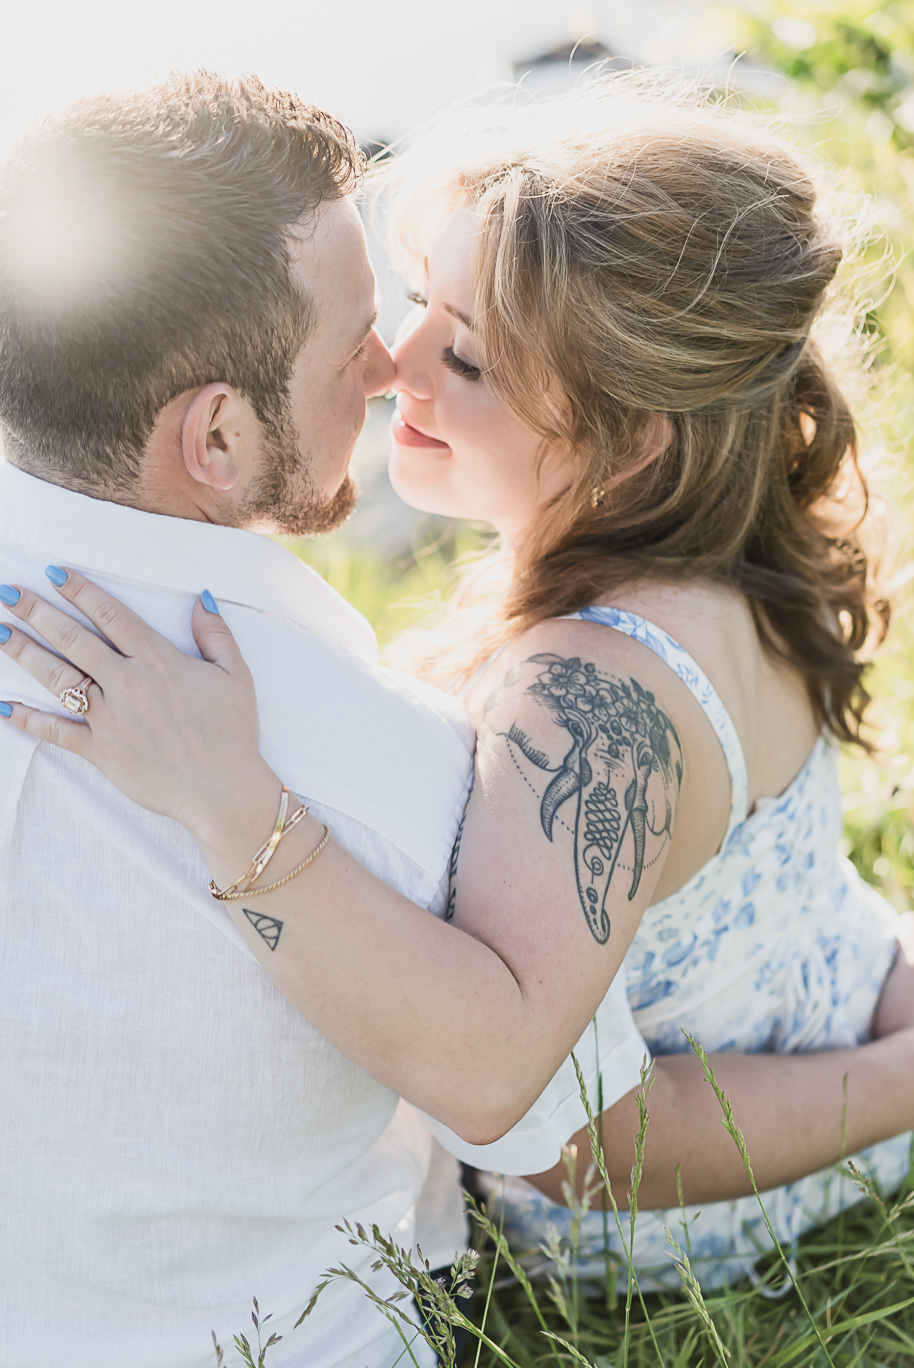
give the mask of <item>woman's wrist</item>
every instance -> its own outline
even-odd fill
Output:
[[[226,866],[238,865],[237,875],[273,830],[279,808],[283,784],[264,761],[260,766],[240,774],[225,792],[187,817],[184,824],[203,852],[218,883],[220,873],[224,874]],[[289,809],[290,816],[299,803],[293,796]]]

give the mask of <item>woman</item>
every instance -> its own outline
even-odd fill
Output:
[[[425,673],[462,691],[479,729],[476,784],[457,849],[448,921],[437,922],[369,875],[309,814],[297,819],[266,864],[248,859],[274,827],[281,782],[259,756],[254,691],[228,629],[208,595],[195,607],[195,634],[207,665],[187,660],[75,572],[52,571],[60,593],[104,629],[116,652],[24,591],[11,609],[53,645],[66,628],[74,689],[89,674],[98,685],[87,726],[11,705],[9,721],[85,755],[135,800],[181,820],[202,847],[219,893],[245,891],[225,906],[281,991],[351,1057],[464,1139],[463,1155],[496,1162],[498,1138],[540,1107],[623,963],[636,1025],[657,1059],[640,1206],[662,1209],[640,1224],[634,1259],[645,1286],[671,1276],[663,1224],[677,1225],[677,1164],[685,1202],[703,1204],[702,1220],[686,1234],[705,1281],[727,1281],[758,1260],[759,1222],[743,1166],[681,1031],[702,1041],[733,1104],[783,1240],[856,1198],[821,1168],[867,1146],[873,1175],[896,1187],[909,1168],[911,1029],[866,1044],[871,1031],[912,1025],[910,965],[895,958],[898,923],[835,855],[840,826],[833,740],[859,742],[864,706],[859,649],[884,623],[858,533],[865,496],[850,411],[813,335],[842,253],[805,167],[784,144],[734,112],[644,94],[624,81],[611,90],[520,112],[448,164],[435,142],[435,170],[399,199],[405,241],[421,271],[416,313],[395,351],[399,390],[391,479],[417,507],[492,523],[500,545],[474,572],[428,650]],[[507,1184],[508,1224],[532,1246],[560,1215],[561,1165],[530,1183]],[[601,1123],[610,1173],[623,1203],[636,1126],[633,1088],[610,1079]],[[43,681],[60,662],[14,630],[3,646]],[[596,1213],[582,1224],[583,1257],[603,1265],[605,1221]]]

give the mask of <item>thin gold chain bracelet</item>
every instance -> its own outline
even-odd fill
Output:
[[[232,900],[248,895],[251,887],[261,875],[275,853],[281,841],[309,811],[308,806],[303,806],[296,811],[290,819],[286,820],[290,795],[288,788],[283,784],[279,809],[273,832],[269,838],[254,855],[246,872],[226,888],[220,891],[214,880],[210,881],[209,890],[214,899],[221,901]]]
[[[331,834],[328,826],[324,825],[324,833],[318,844],[305,860],[284,877],[263,888],[249,888],[245,893],[232,895],[237,898],[259,896],[273,891],[283,886],[305,870],[321,853],[329,842]]]

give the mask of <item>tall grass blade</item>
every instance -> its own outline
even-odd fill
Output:
[[[760,1208],[768,1234],[791,1283],[826,1360],[831,1368],[835,1366],[819,1327],[811,1312],[801,1289],[790,1261],[784,1251],[771,1222],[758,1189],[752,1168],[744,1136],[735,1121],[730,1101],[718,1083],[706,1052],[699,1042],[686,1031],[682,1032],[700,1062],[706,1079],[711,1086],[722,1110],[724,1125],[736,1145]]]
[[[549,1329],[536,1295],[526,1271],[511,1250],[500,1228],[496,1228],[491,1218],[470,1195],[466,1194],[465,1200],[475,1222],[485,1233],[498,1251],[520,1287],[536,1318],[542,1333],[547,1334]],[[553,1347],[555,1362],[560,1365],[561,1361]]]
[[[627,1245],[620,1212],[613,1193],[612,1186],[606,1166],[602,1142],[587,1092],[586,1083],[577,1057],[572,1051],[570,1057],[573,1063],[587,1120],[587,1131],[593,1159],[612,1207],[616,1225],[622,1245],[628,1248],[628,1276],[626,1302],[625,1334],[623,1343],[622,1368],[627,1368],[629,1355],[629,1341],[631,1294],[633,1286],[637,1292],[645,1323],[660,1361],[660,1350],[657,1344],[650,1318],[634,1269],[632,1245]],[[639,1107],[640,1165],[638,1165],[638,1147],[636,1141],[636,1161],[639,1185],[643,1162],[644,1144],[648,1115],[646,1107],[642,1123],[640,1105]],[[649,1071],[649,1066],[645,1060],[641,1070],[642,1086]],[[630,1232],[633,1239],[634,1223],[630,1220]]]

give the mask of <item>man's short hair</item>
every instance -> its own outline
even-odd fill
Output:
[[[226,79],[207,72],[178,73],[153,86],[78,102],[29,131],[0,173],[0,415],[13,456],[22,467],[88,493],[125,494],[134,486],[157,414],[174,396],[212,381],[227,381],[246,397],[269,434],[284,427],[292,367],[313,323],[313,306],[290,274],[290,233],[296,224],[357,189],[363,160],[351,133],[329,115],[253,78]]]

